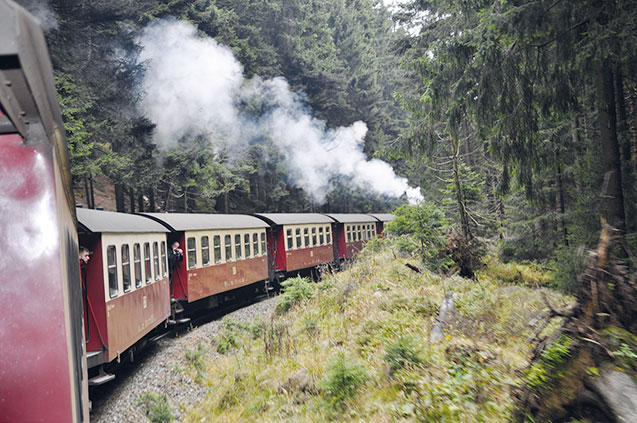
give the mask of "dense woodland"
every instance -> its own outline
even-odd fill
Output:
[[[498,239],[504,258],[551,260],[564,272],[564,284],[572,283],[578,249],[593,247],[599,234],[600,216],[626,236],[619,255],[632,256],[637,228],[636,186],[637,162],[637,1],[499,1],[481,0],[409,1],[388,9],[381,1],[369,0],[154,0],[50,1],[53,20],[46,28],[71,151],[73,177],[78,200],[94,208],[96,192],[113,187],[118,211],[261,212],[329,211],[334,212],[390,211],[407,201],[359,189],[345,177],[333,177],[332,189],[323,205],[315,202],[290,180],[287,163],[269,140],[251,146],[239,160],[230,160],[227,154],[196,137],[185,136],[169,148],[159,148],[155,140],[155,124],[137,106],[145,94],[138,85],[146,64],[137,62],[139,33],[150,23],[169,16],[195,24],[202,37],[210,37],[229,47],[243,66],[245,78],[285,76],[294,92],[303,92],[314,114],[332,128],[362,119],[369,127],[364,146],[366,156],[385,159],[447,217],[465,237]]]

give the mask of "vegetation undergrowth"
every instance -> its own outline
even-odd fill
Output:
[[[147,416],[152,423],[172,423],[175,419],[169,406],[168,400],[165,394],[146,393],[138,399],[138,404],[142,406]]]
[[[356,261],[339,273],[329,274],[318,284],[301,278],[290,279],[277,311],[258,324],[259,330],[227,329],[233,331],[234,347],[208,363],[204,383],[212,388],[206,399],[196,408],[188,411],[187,422],[305,421],[310,422],[333,421],[373,422],[397,421],[446,422],[507,422],[513,409],[512,389],[527,383],[526,373],[519,371],[528,365],[531,353],[528,341],[546,307],[543,296],[549,297],[555,307],[566,307],[573,299],[548,288],[550,277],[534,266],[509,267],[494,261],[488,262],[475,280],[452,276],[445,277],[430,272],[416,273],[404,264],[418,264],[414,258],[395,254],[396,243],[392,240],[378,240],[369,244]],[[455,293],[456,315],[443,340],[438,344],[429,343],[429,334],[442,299],[449,290]],[[561,322],[557,317],[542,333],[554,332]]]

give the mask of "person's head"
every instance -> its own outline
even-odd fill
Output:
[[[178,241],[176,241],[172,243],[172,249],[174,250],[179,248],[180,244]]]
[[[79,248],[79,260],[83,261],[84,263],[88,263],[88,262],[90,258],[90,252],[88,248],[81,246]]]

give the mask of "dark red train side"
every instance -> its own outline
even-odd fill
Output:
[[[202,214],[155,213],[140,213],[140,215],[153,219],[172,231],[168,236],[168,243],[179,242],[184,254],[184,260],[179,263],[172,276],[172,298],[187,306],[198,301],[196,305],[207,308],[216,306],[220,299],[217,294],[252,285],[259,282],[265,283],[268,279],[268,270],[266,240],[266,225],[262,220],[246,215]]]
[[[385,236],[384,232],[385,226],[387,223],[395,219],[395,217],[393,214],[383,213],[379,213],[377,214],[369,214],[377,220],[376,225],[376,231],[377,235],[381,236]]]
[[[82,281],[85,294],[83,300],[85,319],[85,334],[88,366],[91,371],[89,385],[97,385],[107,382],[114,377],[104,371],[103,365],[120,360],[122,355],[131,359],[137,344],[155,328],[167,320],[170,315],[170,293],[168,275],[166,235],[168,231],[163,225],[141,216],[121,213],[77,208],[79,240],[81,245],[92,251],[91,258],[84,267]]]
[[[3,314],[0,324],[0,422],[85,422],[89,419],[86,365],[83,352],[81,293],[74,202],[70,180],[66,141],[52,75],[52,70],[43,35],[38,23],[24,10],[11,1],[0,0],[0,241],[2,248],[0,263],[3,279],[0,285],[0,308]]]
[[[334,256],[332,226],[333,220],[323,214],[303,213],[260,213],[254,215],[268,223],[268,247],[270,259],[270,277],[274,278],[278,274],[285,274],[315,267],[320,265],[334,262]]]
[[[361,251],[364,243],[377,235],[377,227],[378,219],[370,215],[362,214],[327,214],[334,220],[335,248],[335,257],[342,260],[352,258]]]

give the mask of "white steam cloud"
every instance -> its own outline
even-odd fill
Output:
[[[57,16],[46,0],[17,0],[16,2],[27,10],[39,21],[41,26],[44,31],[47,31],[58,28]]]
[[[161,146],[169,146],[186,135],[204,135],[216,146],[238,151],[249,143],[261,139],[271,139],[285,157],[296,185],[302,188],[318,203],[323,202],[330,188],[328,181],[334,175],[344,175],[359,186],[396,197],[406,193],[411,203],[423,200],[419,189],[409,187],[406,179],[397,176],[389,164],[377,159],[368,160],[362,150],[367,129],[365,122],[354,122],[351,126],[329,129],[325,122],[312,116],[302,95],[293,92],[284,78],[280,77],[265,80],[258,77],[248,80],[243,79],[242,67],[230,50],[210,38],[199,37],[195,27],[188,23],[174,20],[163,20],[148,26],[138,40],[142,48],[139,59],[147,68],[141,87],[145,94],[140,108],[157,126],[156,139]],[[260,105],[256,117],[240,105]]]

